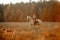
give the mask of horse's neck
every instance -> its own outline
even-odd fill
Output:
[[[30,18],[30,22],[31,21],[34,19]]]
[[[34,19],[30,18],[29,21],[32,22],[33,20]]]

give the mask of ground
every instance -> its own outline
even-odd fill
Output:
[[[60,40],[60,27],[59,26],[60,26],[60,23],[57,22],[42,22],[40,25],[30,25],[28,22],[2,22],[0,23],[0,29],[5,28],[6,30],[7,28],[12,29],[16,31],[16,34],[14,35],[14,38],[11,38],[9,37],[9,38],[5,35],[7,37],[3,38],[4,36],[2,36],[2,38],[0,38],[0,40]],[[0,34],[1,34],[1,33]],[[9,35],[8,36],[9,36]]]

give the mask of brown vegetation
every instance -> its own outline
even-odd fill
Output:
[[[44,2],[36,2],[38,3],[34,2],[26,3],[21,2],[21,3],[12,4],[12,3],[4,5],[2,4],[0,5],[0,9],[1,7],[0,12],[1,16],[0,21],[5,21],[12,22],[10,21],[15,22],[17,22],[26,21],[26,17],[29,16],[33,17],[31,16],[34,14],[36,14],[37,18],[40,18],[41,20],[47,22],[45,21],[52,22],[57,22],[55,21],[59,22],[60,20],[60,2],[56,1],[47,1],[49,2],[46,1]]]
[[[0,23],[0,27],[3,27],[1,28],[0,29],[1,29],[0,32],[0,40],[60,40],[60,29],[59,24],[57,24],[53,25],[55,23],[46,23],[46,22],[41,25],[43,26],[39,25],[34,25],[36,26],[32,25],[28,25],[28,23],[19,23],[21,22],[17,23],[18,22],[14,23],[10,24],[12,23]],[[12,29],[16,32],[15,35],[13,31],[11,34],[10,30],[12,30]],[[8,30],[6,29],[9,29],[9,31],[8,33],[4,31]],[[55,25],[56,25],[58,26],[56,27]],[[14,36],[12,35],[14,34]],[[3,29],[3,30],[2,31],[2,29]],[[13,36],[13,37],[12,38],[12,36]],[[2,37],[2,38],[1,39],[1,37]]]

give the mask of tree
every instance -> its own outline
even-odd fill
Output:
[[[4,16],[3,15],[4,9],[4,5],[2,4],[0,4],[0,22],[4,21]]]

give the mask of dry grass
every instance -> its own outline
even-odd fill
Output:
[[[59,26],[60,23],[56,23],[50,22],[52,23],[47,22],[43,22],[41,25],[37,25],[33,26],[35,25],[30,25],[29,23],[25,22],[26,23],[22,22],[4,22],[6,23],[2,22],[0,24],[0,29],[5,28],[5,29],[9,28],[7,29],[12,29],[17,32],[16,33],[12,38],[13,33],[11,34],[12,33],[8,34],[4,34],[4,33],[1,29],[0,32],[0,40],[60,40],[60,26],[59,28],[60,24]]]

